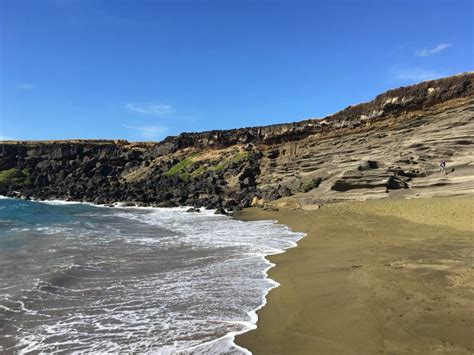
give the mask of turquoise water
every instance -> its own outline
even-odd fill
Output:
[[[127,352],[242,353],[246,351],[233,344],[234,335],[255,327],[256,318],[255,311],[264,304],[264,295],[277,284],[266,278],[266,272],[271,265],[264,257],[293,246],[301,236],[271,221],[243,222],[224,216],[213,215],[211,210],[200,213],[185,213],[186,209],[108,208],[82,204],[67,204],[59,202],[42,203],[1,198],[0,203],[0,352]]]
[[[42,233],[36,233],[32,235],[28,233],[21,233],[22,231],[33,230],[39,231],[67,225],[101,224],[101,219],[97,217],[111,215],[106,211],[90,205],[82,204],[50,204],[19,200],[2,198],[0,201],[0,248],[13,248],[18,247],[23,244],[32,242],[34,238],[41,238]],[[100,211],[99,215],[94,215],[93,211]]]

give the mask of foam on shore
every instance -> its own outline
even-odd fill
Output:
[[[213,353],[218,352],[249,353],[232,342],[235,336],[255,328],[258,319],[256,312],[265,305],[268,292],[279,285],[268,277],[268,270],[275,265],[266,259],[267,255],[277,254],[295,246],[302,235],[272,221],[244,222],[204,210],[200,213],[186,213],[187,208],[100,208],[82,203],[12,200],[3,203],[14,207],[10,212],[6,211],[3,236],[0,240],[0,257],[4,266],[0,272],[0,316],[5,320],[6,328],[0,339],[0,349],[7,351],[90,351],[173,353]],[[15,275],[17,252],[31,260]]]

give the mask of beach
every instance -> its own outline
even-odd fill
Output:
[[[474,352],[474,272],[472,263],[474,252],[474,196],[404,200],[396,199],[329,204],[315,210],[307,210],[284,208],[274,211],[253,208],[236,213],[235,217],[244,220],[274,219],[294,230],[308,234],[298,242],[298,247],[268,258],[277,265],[269,271],[269,277],[282,284],[267,296],[267,305],[258,312],[257,329],[237,337],[236,343],[257,354],[376,354],[437,353],[466,354]]]

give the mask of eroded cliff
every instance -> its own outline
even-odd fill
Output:
[[[391,90],[376,97],[373,101],[349,107],[331,116],[287,124],[197,133],[184,133],[176,137],[169,137],[161,142],[130,143],[126,141],[86,141],[0,142],[0,194],[30,198],[78,200],[107,204],[119,201],[166,206],[189,205],[200,207],[236,209],[293,195],[302,206],[343,199],[378,198],[392,194],[465,194],[474,191],[473,153],[474,121],[474,74],[469,73]],[[441,159],[447,160],[449,174],[439,174],[437,162]]]

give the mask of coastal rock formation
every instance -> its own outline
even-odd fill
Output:
[[[303,205],[348,199],[381,198],[391,194],[415,195],[420,194],[465,194],[474,191],[473,145],[474,141],[474,74],[469,73],[391,90],[376,97],[373,101],[349,107],[331,116],[287,124],[197,133],[185,133],[157,142],[130,143],[126,141],[86,140],[28,142],[0,141],[0,194],[28,198],[77,200],[105,204],[110,204],[118,201],[167,207],[179,205],[234,210],[254,204],[261,205],[281,197],[294,196]],[[441,159],[447,160],[448,174],[439,174],[437,163]],[[16,181],[8,176],[17,176]]]

